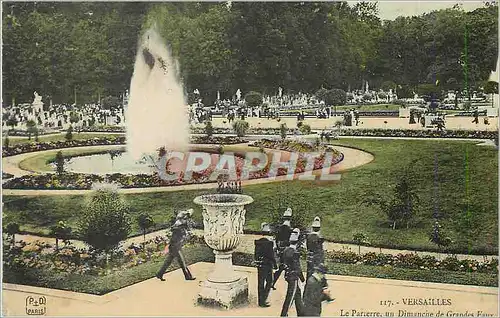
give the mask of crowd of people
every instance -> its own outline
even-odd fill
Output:
[[[261,231],[267,235],[255,241],[254,262],[258,271],[258,306],[263,307],[269,307],[268,297],[271,291],[276,289],[276,283],[283,273],[287,286],[286,295],[281,309],[280,316],[285,317],[294,303],[298,316],[321,316],[323,301],[331,302],[335,299],[331,297],[326,278],[327,269],[324,263],[323,239],[320,233],[321,221],[319,217],[315,217],[309,233],[303,233],[297,228],[292,228],[292,211],[289,207],[284,213],[282,219],[282,224],[278,225],[274,231],[274,239],[267,236],[272,233],[270,223],[261,223]],[[175,258],[178,261],[186,280],[195,280],[186,263],[182,251],[182,246],[189,236],[192,223],[192,209],[181,211],[177,214],[175,222],[171,228],[172,234],[167,250],[167,255],[164,262],[156,275],[158,279],[164,281],[164,274]],[[218,192],[225,193],[229,190],[233,190],[241,194],[241,184],[235,183],[225,185],[220,182]],[[304,242],[307,250],[306,271],[305,277],[300,262],[300,252]]]

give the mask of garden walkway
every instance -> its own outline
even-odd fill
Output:
[[[442,259],[450,255],[449,254],[443,253],[421,251],[403,250],[373,247],[365,246],[361,246],[361,253],[366,253],[370,252],[390,254],[395,255],[400,254],[415,253],[421,256],[427,255],[436,257],[436,259]],[[244,234],[236,251],[253,254],[254,252],[254,241],[262,237],[262,235],[248,234]],[[336,250],[350,250],[354,252],[358,252],[358,246],[353,244],[347,244],[331,242],[324,242],[324,249],[329,251]],[[54,245],[56,239],[32,235],[24,235],[18,234],[16,236],[16,240],[22,240],[26,242],[30,242],[39,241],[48,243]],[[471,259],[479,261],[483,261],[487,259],[498,258],[496,255],[491,256],[460,254],[453,254],[460,260],[467,259]],[[136,244],[140,244],[144,241],[143,236],[136,236],[123,241],[123,246],[128,246],[133,243]],[[146,240],[152,239],[157,236],[163,236],[166,234],[166,230],[160,230],[146,234]],[[87,246],[82,241],[74,240],[70,240],[76,247],[81,248]],[[203,230],[199,229],[193,230],[193,234],[197,236],[203,236]]]
[[[344,154],[344,160],[334,166],[337,173],[361,166],[370,162],[374,159],[374,156],[366,152],[352,148],[337,146],[332,147]],[[68,148],[28,153],[7,157],[2,159],[3,172],[12,174],[16,177],[34,173],[19,168],[19,163],[24,160],[32,156],[51,152],[64,151],[77,148]],[[135,193],[166,192],[186,190],[212,189],[217,187],[217,183],[207,183],[203,184],[195,184],[175,186],[140,188],[132,188],[120,189],[119,191],[126,194]],[[2,189],[2,195],[28,195],[32,196],[49,195],[80,195],[89,193],[92,190],[52,190],[54,189],[38,190],[10,189]],[[271,178],[265,178],[242,181],[242,185],[244,186],[274,182],[283,181],[287,180],[287,175]],[[117,145],[113,146],[94,146],[78,147],[78,149],[97,149],[95,150],[108,149],[111,147],[123,147],[123,145]]]
[[[28,296],[38,297],[42,295],[46,297],[46,315],[71,317],[82,316],[110,316],[119,317],[170,316],[174,317],[189,316],[225,316],[230,317],[247,316],[256,317],[260,316],[274,317],[279,315],[286,292],[286,283],[284,279],[278,279],[275,290],[271,290],[268,300],[271,307],[263,308],[257,307],[257,274],[255,268],[235,266],[237,272],[248,279],[249,293],[249,303],[230,310],[221,310],[197,305],[196,301],[199,290],[199,282],[204,280],[213,269],[213,263],[200,262],[189,266],[197,279],[193,281],[185,281],[180,269],[165,274],[165,282],[152,278],[109,293],[101,296],[44,288],[12,284],[3,284],[3,309],[2,316],[26,316],[26,300]],[[334,302],[323,305],[322,317],[339,317],[342,310],[350,316],[388,317],[387,311],[398,317],[411,317],[416,315],[411,313],[432,313],[433,318],[439,310],[443,316],[451,316],[451,313],[463,313],[459,316],[482,317],[498,317],[498,288],[421,282],[334,275],[326,275]],[[450,305],[435,306],[423,305],[404,305],[408,298],[417,303],[418,299],[433,300],[449,299]],[[381,301],[392,301],[392,306],[382,306]],[[297,316],[293,305],[289,312],[289,316]]]

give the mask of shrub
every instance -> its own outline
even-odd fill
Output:
[[[4,230],[8,235],[12,237],[12,243],[16,242],[15,241],[15,235],[19,233],[20,232],[20,228],[19,224],[15,223],[16,222],[12,222],[7,224]]]
[[[4,142],[3,147],[7,149],[9,148],[10,141],[9,140],[8,134],[7,134],[4,140]]]
[[[262,94],[261,94],[258,92],[251,91],[245,95],[245,101],[247,106],[250,107],[257,107],[262,105],[263,101]]]
[[[488,81],[485,85],[484,89],[484,93],[489,94],[498,94],[498,83],[493,81]]]
[[[65,167],[65,161],[62,151],[58,151],[55,158],[56,170],[56,171],[58,175],[62,175],[63,174],[65,170],[64,165]]]
[[[327,92],[328,92],[328,90],[324,88],[320,88],[315,94],[316,98],[320,101],[325,101]]]
[[[27,127],[28,139],[31,140],[31,136],[36,130],[36,122],[33,120],[28,120],[26,124]]]
[[[299,130],[302,134],[307,135],[311,133],[311,129],[310,125],[306,124],[303,124],[299,129]]]
[[[213,130],[214,132],[213,126],[211,121],[207,121],[205,127],[205,133],[207,137],[212,137],[213,135]]]
[[[286,139],[288,129],[285,123],[284,123],[280,125],[280,135],[283,140]]]
[[[233,128],[236,133],[238,137],[244,137],[246,133],[249,128],[249,123],[243,120],[238,120],[233,123]]]
[[[56,238],[56,251],[59,250],[59,239],[62,239],[63,241],[67,241],[70,237],[72,230],[72,228],[67,225],[64,221],[59,221],[58,223],[50,228],[50,235]]]
[[[152,216],[147,213],[141,213],[137,218],[137,222],[139,226],[143,233],[143,237],[144,243],[145,245],[146,238],[145,240],[146,232],[149,228],[153,227],[155,223],[152,217]]]
[[[355,233],[353,237],[353,241],[354,241],[357,246],[358,244],[358,254],[362,254],[360,252],[360,246],[363,244],[369,244],[368,240],[367,242],[367,237],[365,234],[361,233]]]
[[[70,125],[66,133],[65,138],[67,141],[71,141],[73,138],[73,133],[72,135],[73,129],[71,125]]]
[[[327,92],[325,96],[325,104],[330,106],[339,105],[343,105],[345,104],[347,99],[347,95],[345,91],[341,89],[332,89],[328,91]]]
[[[97,250],[108,253],[116,248],[121,240],[126,239],[131,229],[128,214],[129,208],[123,197],[119,195],[116,189],[109,185],[100,185],[87,198],[84,210],[78,222],[79,234],[82,240]]]

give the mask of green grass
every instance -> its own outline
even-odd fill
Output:
[[[439,283],[467,285],[488,286],[498,286],[498,274],[480,273],[474,273],[460,272],[441,270],[428,270],[410,269],[389,267],[366,265],[331,263],[327,263],[329,274],[348,276],[365,277],[403,280],[431,282]]]
[[[37,269],[30,269],[23,271],[10,269],[4,267],[4,274],[3,278],[6,283],[22,284],[34,286],[58,289],[91,294],[102,295],[154,277],[157,272],[163,263],[164,257],[157,258],[137,266],[115,272],[105,276],[96,276]],[[213,262],[214,256],[212,250],[205,245],[196,245],[183,247],[183,253],[186,259],[188,265],[203,261]],[[179,268],[177,262],[173,262],[167,272],[173,271]]]
[[[456,141],[364,139],[334,141],[336,145],[351,146],[367,150],[375,155],[375,160],[366,165],[343,173],[341,181],[292,181],[246,186],[243,191],[254,198],[255,202],[247,207],[246,229],[259,230],[261,222],[269,222],[272,211],[270,207],[277,201],[280,194],[289,197],[288,205],[295,207],[306,204],[306,219],[309,224],[316,215],[322,217],[322,232],[325,238],[336,241],[352,241],[354,233],[364,233],[373,246],[429,250],[439,250],[429,239],[433,221],[431,215],[436,207],[441,217],[442,230],[454,241],[452,247],[454,251],[477,254],[498,252],[498,163],[498,152],[493,148],[476,146],[473,142]],[[60,220],[66,220],[71,226],[75,226],[79,211],[83,209],[83,196],[3,196],[4,210],[9,220],[18,222],[23,230],[45,233],[50,226]],[[402,169],[411,164],[415,176],[413,180],[419,194],[421,204],[414,223],[409,229],[392,230],[384,215],[376,208],[359,204],[371,191],[379,195],[389,195]],[[126,195],[131,207],[133,218],[143,211],[148,211],[158,224],[167,224],[175,211],[191,207],[195,208],[195,219],[201,222],[201,208],[192,203],[195,196],[215,190],[194,190],[190,191],[131,194]],[[465,152],[468,156],[469,182],[465,182]],[[434,166],[437,157],[437,179],[435,185]],[[133,234],[140,232],[135,226]]]
[[[107,137],[117,137],[124,136],[124,134],[118,134],[87,133],[83,133],[73,132],[73,140],[83,140],[96,138]],[[39,136],[39,142],[48,142],[61,141],[65,141],[65,133],[60,134],[44,136]],[[35,138],[33,136],[30,141],[26,138],[13,137],[9,137],[9,143],[11,147],[17,144],[34,143]],[[3,144],[3,139],[2,142]]]
[[[55,150],[48,151],[42,154],[33,154],[33,156],[23,160],[19,162],[19,167],[24,170],[30,171],[45,172],[53,172],[54,168],[50,164],[50,162],[54,161],[57,153],[59,150],[55,149]],[[101,153],[106,153],[106,150],[87,149],[77,148],[69,149],[63,151],[63,157],[71,157],[83,155],[89,155]],[[100,147],[106,147],[105,145]]]

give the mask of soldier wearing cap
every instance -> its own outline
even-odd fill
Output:
[[[168,254],[162,266],[156,276],[160,280],[164,281],[163,275],[174,259],[176,258],[184,274],[186,280],[195,280],[188,268],[181,250],[183,244],[187,239],[189,235],[190,225],[189,225],[193,211],[194,210],[190,209],[185,211],[181,211],[177,214],[175,222],[171,229],[172,235],[169,244]]]
[[[320,219],[317,215],[314,220],[312,224],[312,230],[307,236],[306,245],[307,243],[307,280],[312,274],[315,267],[324,262],[323,239],[320,234]]]
[[[258,304],[262,307],[268,307],[270,306],[267,300],[273,281],[272,270],[277,268],[276,259],[274,253],[274,242],[265,237],[255,240],[255,251],[254,256],[258,271]],[[268,223],[261,223],[261,230],[269,234],[270,230]]]
[[[334,300],[331,296],[325,276],[327,269],[323,264],[319,264],[319,265],[315,267],[313,273],[307,280],[304,292],[303,299],[304,309],[303,314],[306,316],[320,316],[322,308],[322,302],[325,301],[330,302]]]
[[[288,316],[288,311],[294,301],[298,316],[302,316],[303,312],[302,293],[299,284],[299,279],[302,283],[305,281],[300,264],[300,255],[297,249],[297,244],[299,240],[300,230],[295,228],[290,236],[290,244],[283,252],[283,261],[285,265],[285,279],[288,284],[286,297],[282,307],[281,316],[284,317]]]
[[[278,270],[274,273],[273,284],[272,288],[275,289],[275,285],[280,276],[284,270],[284,264],[282,258],[283,252],[286,247],[290,244],[289,240],[292,232],[291,224],[290,220],[292,216],[292,211],[289,207],[285,212],[283,216],[284,221],[283,224],[278,227],[276,238],[276,242],[277,252],[280,262]]]

